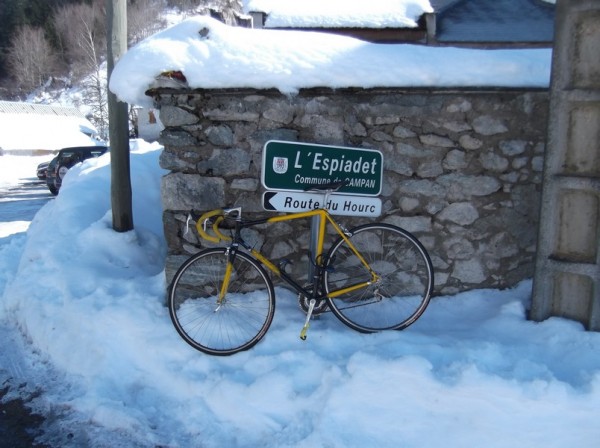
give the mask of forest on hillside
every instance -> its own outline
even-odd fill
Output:
[[[11,100],[21,100],[29,93],[40,87],[55,84],[69,86],[94,73],[106,58],[106,6],[112,0],[0,0],[0,99]],[[207,8],[241,10],[241,0],[127,0],[128,41],[130,46],[166,27],[164,12],[170,10],[184,14],[203,13]]]
[[[47,103],[60,102],[58,96],[67,89],[76,88],[79,96],[71,105],[83,109],[90,120],[96,127],[101,137],[106,138],[108,133],[107,80],[106,66],[107,42],[106,8],[111,0],[0,0],[0,100],[42,102]],[[167,27],[166,12],[180,16],[213,13],[225,17],[241,13],[241,0],[127,0],[128,45],[131,46],[143,39]]]

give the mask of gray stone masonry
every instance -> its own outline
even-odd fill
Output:
[[[501,90],[495,91],[432,91],[387,89],[304,90],[294,96],[286,96],[271,90],[215,90],[187,91],[163,89],[150,91],[165,126],[160,142],[165,146],[160,165],[171,172],[163,178],[162,189],[165,232],[168,243],[167,279],[171,277],[184,258],[208,244],[200,241],[195,231],[185,232],[186,215],[190,208],[200,212],[225,206],[242,206],[247,217],[272,214],[263,210],[260,177],[263,146],[270,139],[381,150],[384,156],[382,200],[384,213],[376,220],[396,224],[415,234],[429,250],[435,269],[436,293],[449,294],[476,288],[504,288],[533,276],[548,102],[548,91]],[[310,222],[278,224],[249,231],[247,235],[268,257],[292,259],[294,273],[306,271]],[[340,221],[348,227],[375,219],[340,217]]]

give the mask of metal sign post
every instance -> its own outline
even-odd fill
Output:
[[[307,279],[309,283],[313,281],[313,277],[315,273],[315,266],[317,262],[316,255],[318,240],[318,236],[321,220],[321,216],[313,216],[311,219],[310,244],[310,253],[308,271],[309,278]]]

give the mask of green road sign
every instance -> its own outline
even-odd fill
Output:
[[[285,191],[303,191],[307,186],[347,180],[349,184],[339,190],[339,193],[370,196],[377,196],[382,192],[383,154],[378,150],[351,148],[270,140],[266,143],[263,150],[262,171],[262,184],[267,189]]]

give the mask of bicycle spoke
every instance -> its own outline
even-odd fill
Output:
[[[433,270],[428,256],[425,250],[415,238],[407,232],[395,226],[384,224],[364,225],[352,230],[350,240],[379,278],[368,286],[328,300],[333,313],[345,324],[359,331],[370,332],[388,329],[402,329],[414,322],[422,313],[428,304],[433,286]],[[328,257],[332,262],[324,276],[324,285],[328,293],[371,280],[371,274],[354,253],[346,242],[341,239],[332,246]]]
[[[264,336],[273,318],[275,301],[272,284],[266,273],[252,257],[243,253],[236,254],[226,295],[220,300],[221,283],[224,277],[228,258],[225,249],[209,249],[191,258],[176,272],[169,296],[169,308],[171,317],[179,334],[193,347],[210,354],[227,355],[252,347]]]

